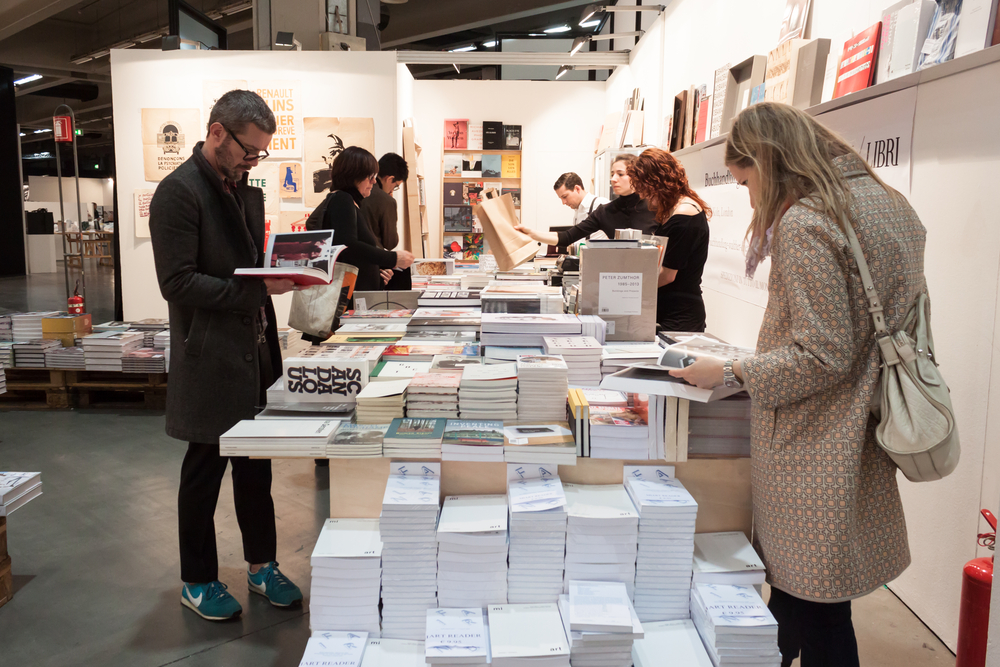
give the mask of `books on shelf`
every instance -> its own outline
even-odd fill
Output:
[[[601,378],[601,364],[602,346],[594,337],[580,336],[570,336],[566,337],[544,336],[543,340],[545,353],[561,355],[569,368],[568,377],[569,384],[580,386],[596,386],[600,384]]]
[[[300,667],[312,667],[318,665],[336,665],[346,667],[360,667],[367,640],[368,633],[363,631],[321,631],[313,634],[308,640],[302,659],[299,663]]]
[[[463,419],[517,420],[517,384],[516,363],[498,363],[494,364],[468,366],[463,371],[459,387],[459,409]]]
[[[455,291],[433,290],[427,290],[422,293],[418,299],[418,306],[423,307],[435,306],[451,308],[456,307],[464,307],[479,306],[480,302],[479,293],[475,291],[469,291],[461,290]]]
[[[605,377],[636,364],[655,364],[661,355],[663,350],[657,343],[651,343],[610,342],[602,348],[602,360],[601,373]]]
[[[554,602],[533,604],[513,604],[491,605],[487,608],[493,667],[525,667],[536,664],[548,667],[568,667],[570,652],[558,607]]]
[[[691,619],[698,631],[714,665],[720,667],[731,665],[779,665],[781,658],[777,645],[777,623],[753,586],[698,583],[693,586],[691,592]]]
[[[379,335],[396,334],[401,335],[407,332],[407,322],[385,321],[379,322],[352,322],[344,323],[341,327],[337,329],[336,334],[341,335]]]
[[[300,232],[272,233],[268,237],[263,267],[239,268],[234,271],[234,275],[238,276],[260,278],[285,279],[293,281],[298,285],[329,285],[333,280],[336,259],[346,246],[333,244],[334,230],[317,230]]]
[[[123,354],[121,360],[122,372],[129,373],[162,373],[166,372],[166,354],[161,350],[149,347],[143,347]]]
[[[649,434],[650,428],[647,422],[636,410],[625,407],[600,406],[590,405],[589,416],[590,440],[590,457],[595,458],[632,460],[649,459]]]
[[[122,371],[121,359],[123,354],[139,349],[143,343],[144,336],[143,332],[131,331],[109,331],[86,336],[81,342],[84,352],[86,370],[93,370]]]
[[[407,416],[412,417],[454,419],[458,417],[458,389],[462,375],[461,371],[439,372],[434,372],[433,368],[429,372],[416,374],[409,382],[406,404]]]
[[[508,601],[514,603],[541,603],[557,601],[563,587],[564,554],[566,535],[566,500],[561,481],[555,471],[541,465],[508,464],[508,502],[510,541],[507,575]]]
[[[358,394],[368,383],[369,375],[386,347],[378,345],[320,345],[309,347],[283,360],[283,372],[285,399],[289,402],[355,402]]]
[[[634,593],[635,565],[637,550],[639,516],[623,485],[595,485],[563,484],[567,500],[568,525],[566,555],[566,580],[595,581],[616,581],[626,584],[630,598]]]
[[[850,93],[865,89],[873,83],[875,72],[876,59],[878,55],[880,43],[880,33],[882,25],[881,20],[845,42],[837,71],[833,95],[835,99]]]
[[[659,667],[663,661],[663,656],[669,655],[676,664],[688,667],[714,667],[707,653],[696,628],[690,619],[643,623],[644,637],[633,644],[632,657],[635,667]]]
[[[445,498],[437,531],[438,551],[438,604],[443,607],[480,607],[505,603],[507,599],[506,567],[508,554],[507,500],[505,495],[471,495],[467,496],[449,496]]]
[[[311,555],[310,626],[312,631],[364,631],[376,637],[380,632],[379,608],[381,580],[381,544],[378,519],[352,518],[332,518],[326,520]]]
[[[625,585],[617,582],[591,582],[569,580],[568,595],[570,618],[570,630],[606,633],[632,633],[632,621],[629,607],[630,601]]]
[[[467,355],[443,354],[433,356],[428,373],[443,373],[454,374],[462,371],[469,366],[481,366],[482,362],[481,358]]]
[[[688,427],[688,454],[750,457],[750,435],[751,403],[749,395],[745,393],[739,393],[724,399],[707,403],[690,402],[689,406]]]
[[[482,608],[448,608],[428,609],[426,613],[425,648],[425,659],[427,665],[442,665],[463,666],[484,665],[488,663],[488,638]]]
[[[11,336],[10,340],[16,343],[34,340],[43,339],[43,334],[42,319],[55,317],[61,314],[57,311],[32,311],[34,312],[13,313],[10,315],[11,329],[10,327]]]
[[[242,420],[220,436],[219,445],[220,456],[294,457],[325,458],[328,445],[332,440],[341,420],[337,419],[318,420],[312,419],[256,419],[254,420]]]
[[[645,631],[630,603],[628,604],[631,623],[630,630],[612,633],[602,632],[577,631],[570,628],[570,610],[569,595],[564,594],[559,597],[559,606],[566,634],[569,639],[571,665],[578,667],[632,667],[632,652],[635,642],[643,638]],[[677,665],[686,664],[678,661]]]
[[[387,380],[379,382],[372,382],[365,386],[357,396],[357,409],[356,420],[358,424],[385,424],[390,422],[394,419],[404,417],[407,388],[411,380],[405,378],[398,380]]]
[[[347,310],[340,318],[341,323],[345,324],[354,323],[373,323],[389,321],[407,323],[414,315],[414,310],[399,309],[395,310]]]
[[[577,450],[575,439],[566,422],[553,422],[547,423],[520,424],[505,427],[504,432],[505,441],[504,450],[505,460],[509,463],[515,463],[539,465],[576,465]]]
[[[41,472],[0,472],[0,516],[7,516],[28,502],[42,494]]]
[[[368,424],[342,423],[336,432],[333,439],[327,447],[326,457],[331,458],[378,458],[382,456],[383,442],[384,437],[390,426],[390,423],[378,424]]]
[[[480,345],[473,342],[459,345],[439,345],[435,344],[419,345],[389,345],[381,357],[385,360],[404,361],[403,360],[432,362],[434,355],[453,354],[480,357]]]
[[[518,384],[518,419],[525,422],[546,421],[560,421],[565,418],[568,387],[568,367],[560,355],[541,355],[539,356],[519,356],[517,362]]]
[[[13,353],[14,366],[18,368],[45,368],[46,360],[46,354],[62,346],[59,340],[47,340],[39,338],[38,339],[28,340],[13,343],[12,349]]]
[[[461,461],[497,462],[504,461],[503,421],[448,419],[442,439],[442,460]]]
[[[759,585],[764,583],[766,574],[765,566],[742,531],[728,531],[730,532],[704,533],[694,535],[693,570],[692,583],[709,583]]]
[[[441,445],[446,419],[430,418],[408,418],[394,419],[383,440],[383,455],[387,457],[441,458]]]

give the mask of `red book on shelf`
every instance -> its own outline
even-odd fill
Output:
[[[845,42],[843,54],[838,64],[836,80],[833,98],[838,98],[850,93],[865,89],[871,85],[874,77],[880,39],[881,21]]]
[[[710,120],[709,115],[711,98],[708,96],[703,96],[700,101],[698,114],[696,144],[705,141]]]

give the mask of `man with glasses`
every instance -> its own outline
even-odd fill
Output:
[[[361,202],[360,209],[380,247],[387,250],[394,250],[399,243],[397,203],[392,194],[408,179],[409,168],[404,158],[394,153],[387,153],[378,160],[379,172],[377,178],[377,187],[373,187],[370,195]],[[381,271],[383,280],[388,289],[410,289],[409,269],[399,272],[389,269]]]
[[[276,128],[274,115],[260,96],[247,90],[226,92],[214,105],[208,121],[208,137],[194,147],[192,156],[159,184],[151,202],[150,227],[156,272],[162,296],[168,301],[172,349],[165,425],[168,435],[190,443],[181,468],[178,510],[182,588],[181,603],[210,621],[237,617],[243,609],[219,579],[214,516],[223,477],[231,462],[236,515],[241,530],[249,590],[267,597],[273,606],[286,607],[302,603],[302,592],[278,570],[276,560],[276,530],[269,460],[219,456],[219,436],[241,420],[252,419],[266,400],[266,390],[282,372],[272,295],[288,292],[295,286],[290,280],[238,278],[234,269],[264,265],[264,192],[248,185],[247,173],[268,155],[266,149]]]

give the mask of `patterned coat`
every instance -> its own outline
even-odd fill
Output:
[[[797,203],[782,218],[774,231],[768,302],[755,355],[741,366],[752,401],[752,487],[755,541],[772,585],[796,597],[821,601],[840,601],[864,595],[898,576],[910,563],[906,528],[896,480],[896,466],[875,442],[870,407],[879,376],[880,361],[862,282],[846,236],[834,221]],[[923,269],[925,230],[909,204],[897,206],[867,173],[857,156],[837,157],[835,164],[847,178],[853,197],[851,216],[877,291],[884,303],[887,328],[896,330],[910,305],[925,288]]]

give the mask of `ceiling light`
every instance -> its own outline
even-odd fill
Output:
[[[528,36],[531,37],[544,37],[547,36],[543,33],[529,33]]]
[[[571,57],[574,55],[588,43],[589,38],[585,36],[582,36],[575,39],[573,43],[572,47],[569,53]]]
[[[596,27],[601,23],[601,19],[593,19],[579,23],[579,27],[587,28]]]
[[[544,30],[544,33],[549,34],[561,33],[570,31],[572,29],[567,25],[560,25],[562,26],[557,26],[550,28]]]
[[[455,69],[456,73],[459,73],[460,75],[460,67],[457,63],[453,63],[453,68]]]
[[[495,40],[491,41],[482,43],[484,47],[488,48],[492,48],[496,46],[497,42]]]
[[[477,50],[475,44],[448,50],[451,52],[465,52]]]
[[[38,74],[33,74],[15,81],[14,82],[15,86],[21,85],[35,81],[43,78],[43,76]]]
[[[587,6],[584,10],[581,16],[579,23],[581,26],[594,16],[598,12],[603,10],[603,7],[596,5],[591,4]]]
[[[34,131],[34,134],[38,134],[52,132],[52,130],[50,129],[40,129]]]
[[[557,80],[564,76],[567,72],[572,71],[574,67],[570,65],[562,65],[559,69],[556,78]]]
[[[581,25],[586,22],[598,12],[624,12],[629,11],[633,12],[644,11],[656,11],[662,13],[667,6],[663,5],[603,5],[593,4],[587,6],[581,15],[579,23]]]
[[[81,65],[90,61],[94,58],[92,55],[86,55],[71,59],[71,63],[75,65]]]
[[[26,133],[22,132],[20,134],[21,138],[22,137],[26,136]]]

